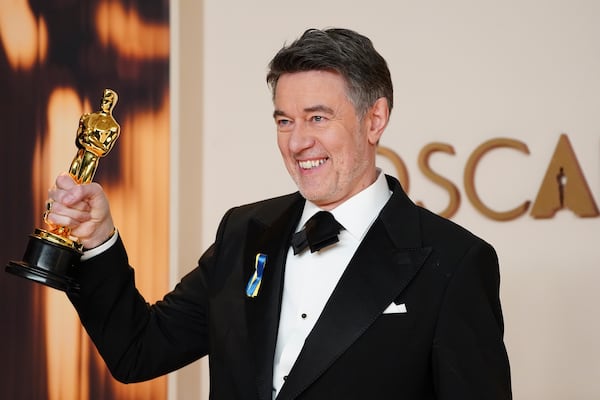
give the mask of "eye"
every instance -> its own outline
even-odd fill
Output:
[[[292,123],[293,122],[289,119],[283,118],[276,118],[275,122],[279,130],[289,129]]]
[[[314,115],[316,116],[312,116],[311,119],[314,122],[322,122],[326,120],[326,118],[322,116],[318,115]]]

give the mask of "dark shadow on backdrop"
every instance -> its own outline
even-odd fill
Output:
[[[28,235],[41,224],[41,217],[35,220],[32,215],[44,205],[32,203],[32,172],[34,147],[39,135],[43,135],[48,125],[46,107],[49,96],[55,88],[66,86],[74,88],[80,97],[91,99],[95,108],[105,86],[114,89],[122,96],[114,114],[117,120],[124,120],[129,114],[142,110],[157,110],[163,95],[168,89],[168,60],[137,60],[123,56],[110,47],[103,47],[94,29],[94,12],[100,0],[30,0],[29,5],[34,14],[45,19],[48,32],[48,53],[45,62],[36,64],[31,70],[13,70],[9,63],[4,42],[0,47],[0,78],[2,82],[0,100],[0,134],[2,138],[0,149],[1,174],[0,179],[0,208],[3,214],[3,228],[0,232],[0,262],[2,266],[9,260],[22,258]],[[1,271],[0,276],[0,360],[2,367],[0,378],[0,399],[47,399],[46,358],[43,306],[40,286]],[[168,25],[168,1],[120,0],[126,8],[134,9],[147,21]],[[119,146],[114,147],[110,163],[101,163],[96,176],[99,181],[112,182],[119,180]],[[94,371],[90,370],[91,388],[90,398],[112,399],[104,382],[94,381]],[[73,121],[73,139],[78,122]],[[71,160],[64,160],[66,170]]]

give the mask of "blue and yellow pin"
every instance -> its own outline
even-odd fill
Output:
[[[262,280],[264,269],[266,264],[267,256],[266,254],[258,253],[255,259],[255,271],[253,275],[248,282],[246,289],[246,296],[253,298],[257,296],[259,291]]]

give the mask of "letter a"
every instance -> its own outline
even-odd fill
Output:
[[[531,215],[535,218],[552,218],[558,210],[567,208],[580,217],[595,217],[600,214],[567,135],[561,134],[556,148],[551,160],[531,211]]]

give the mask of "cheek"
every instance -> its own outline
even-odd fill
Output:
[[[351,138],[354,140],[350,142],[350,138],[347,144],[338,151],[342,156],[344,164],[348,167],[352,167],[356,165],[356,163],[361,161],[365,156],[364,152],[365,148],[364,144],[355,138]]]
[[[280,135],[278,135],[277,139],[277,143],[279,150],[281,154],[284,158],[289,154],[287,142],[287,140],[284,136]]]
[[[289,149],[288,142],[287,138],[278,137],[277,143],[282,159],[284,165],[286,169],[292,176],[295,172],[295,161]]]

